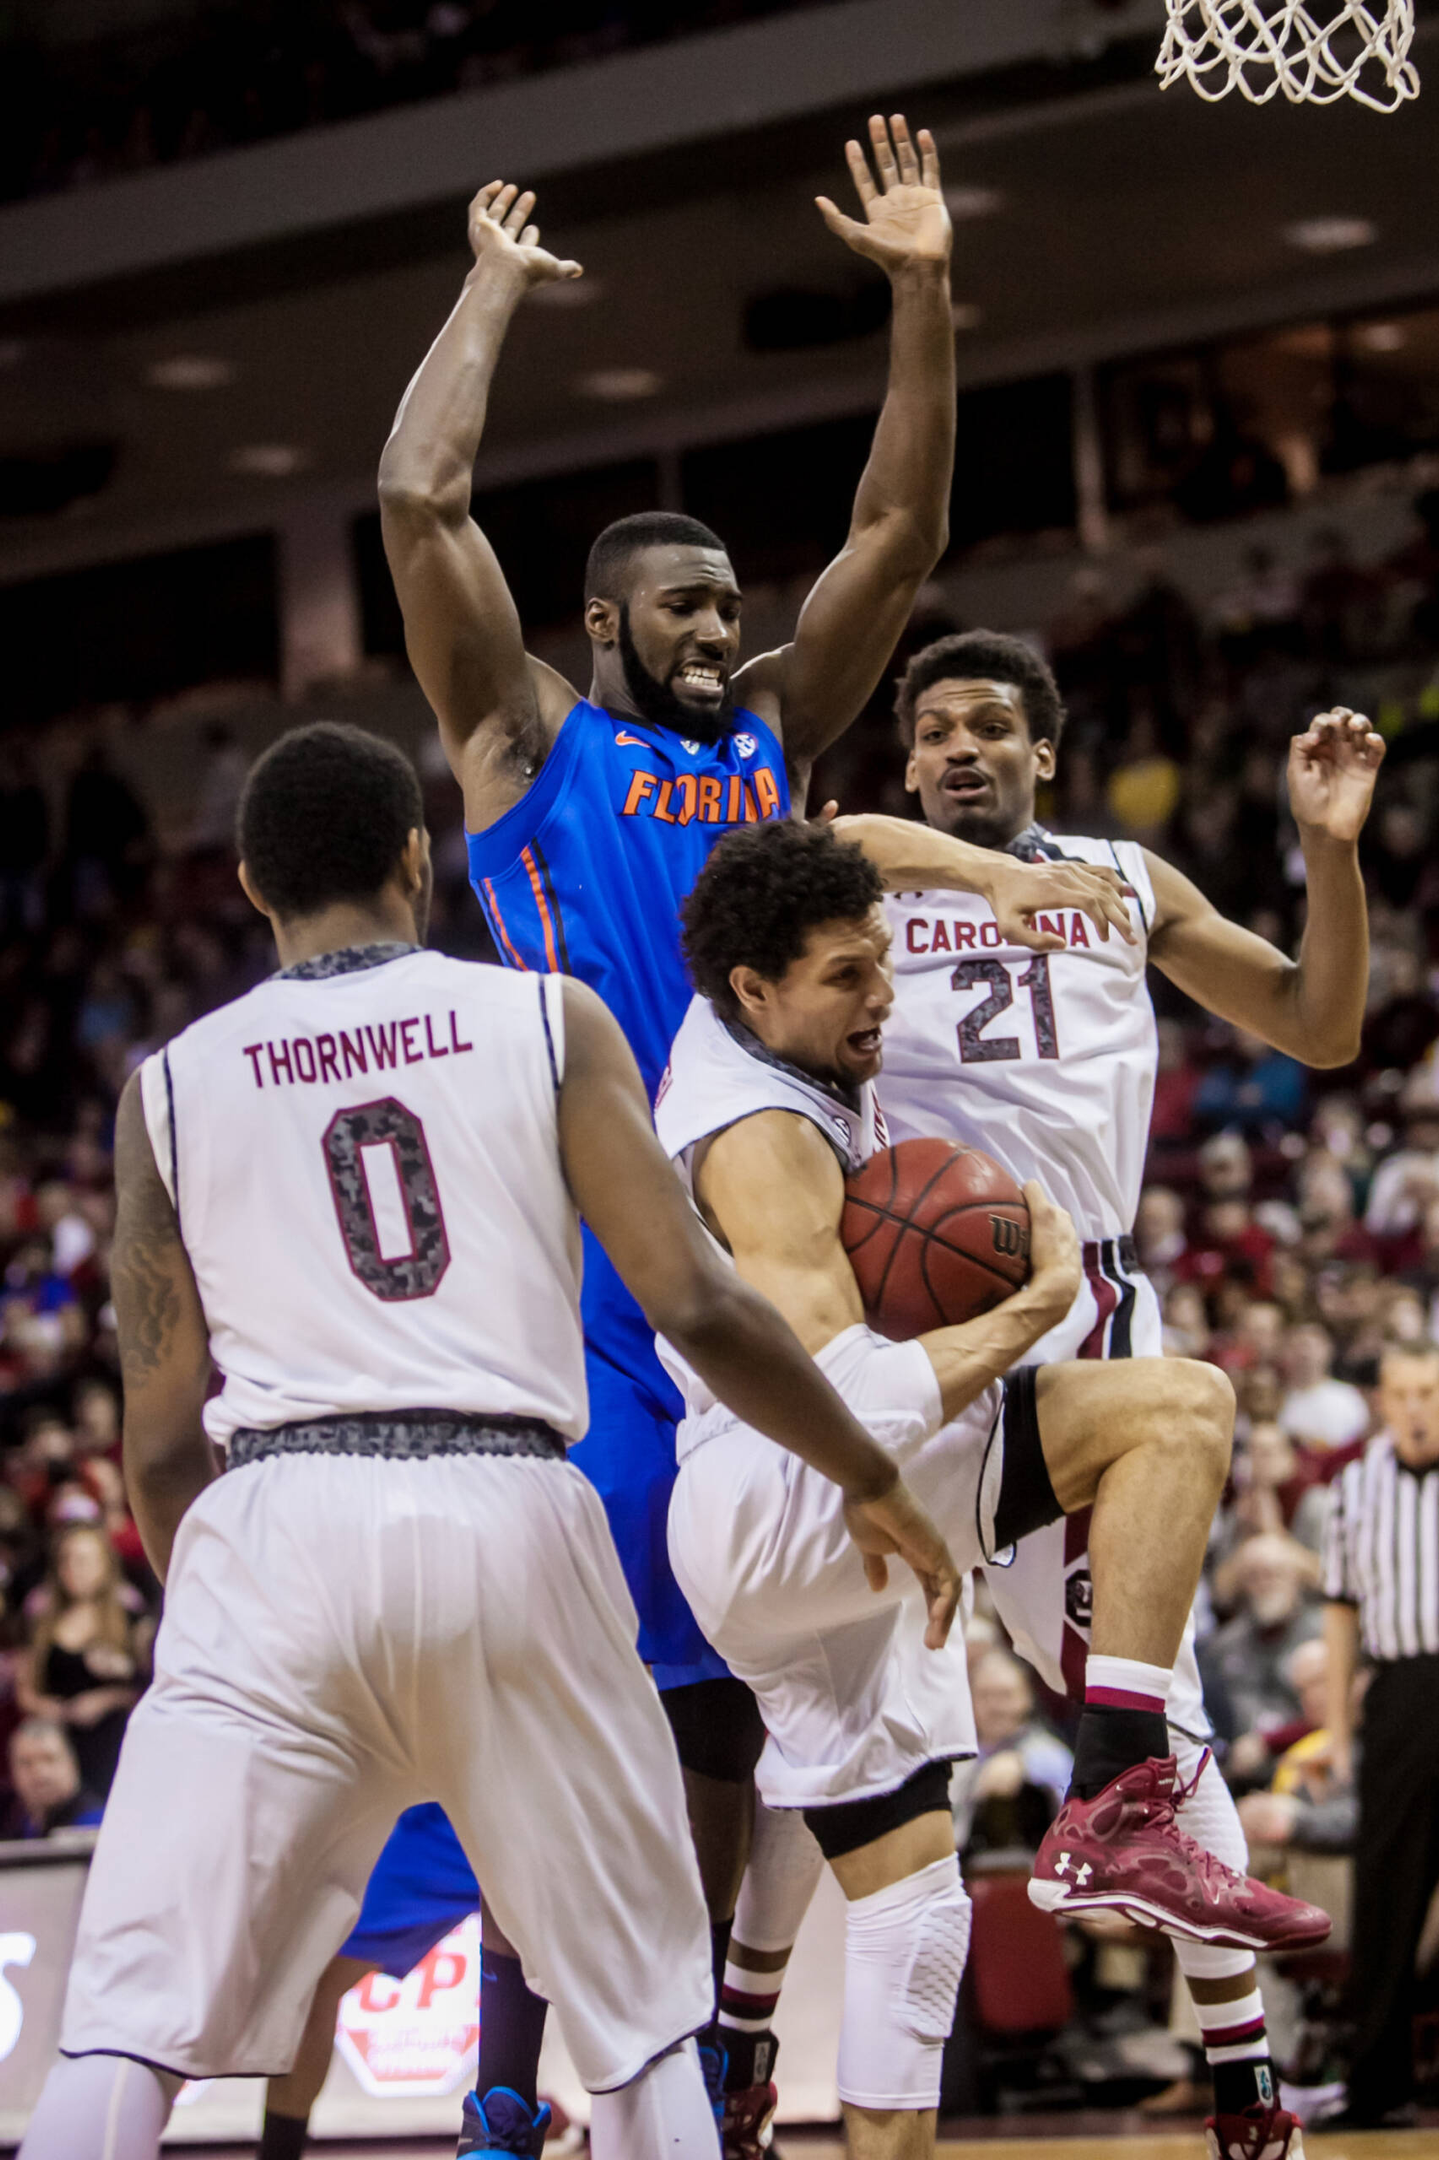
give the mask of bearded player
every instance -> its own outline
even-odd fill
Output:
[[[690,994],[679,950],[677,910],[716,841],[734,825],[783,819],[802,798],[811,764],[864,707],[945,541],[956,405],[948,272],[950,233],[933,138],[896,120],[870,122],[873,171],[857,141],[847,147],[863,221],[819,202],[829,229],[884,271],[893,290],[890,381],[844,546],[807,599],[790,645],[739,665],[741,593],[722,540],[694,519],[658,514],[621,520],[596,538],[582,595],[594,669],[586,696],[526,652],[516,609],[494,550],[470,514],[472,473],[508,323],[529,288],[581,272],[540,247],[532,194],[493,182],[471,206],[473,267],[459,301],[405,395],[380,467],[381,521],[412,660],[464,796],[471,879],[505,964],[523,970],[574,974],[597,990],[623,1026],[652,1095]],[[652,1665],[681,1752],[720,1972],[746,1840],[753,1767],[764,1738],[753,1700],[709,1649],[672,1577],[664,1542],[680,1398],[656,1360],[651,1333],[596,1242],[587,1239],[584,1290],[591,1433],[577,1459],[603,1496],[640,1618],[640,1652]],[[486,1954],[482,2029],[516,2035],[515,2058],[493,2073],[530,2100],[542,2016],[512,1959]],[[1075,904],[1109,927],[1117,879],[1060,865]],[[994,903],[1024,941],[1019,889],[1034,874],[1009,861]],[[993,890],[992,856],[952,847],[952,857]]]
[[[1033,1362],[1154,1355],[1162,1349],[1158,1298],[1137,1265],[1131,1230],[1141,1188],[1156,1066],[1155,1021],[1144,974],[1147,959],[1205,1008],[1311,1066],[1342,1066],[1357,1053],[1368,974],[1367,913],[1357,849],[1384,747],[1365,719],[1342,709],[1319,716],[1291,743],[1287,786],[1306,865],[1308,917],[1298,960],[1220,915],[1184,875],[1137,843],[1052,835],[1035,821],[1036,788],[1053,777],[1065,714],[1051,671],[1029,646],[1012,637],[976,632],[939,640],[911,660],[897,695],[907,783],[927,818],[901,854],[889,821],[843,819],[840,828],[883,852],[890,897],[896,999],[878,1093],[893,1137],[939,1136],[986,1149],[1021,1179],[1038,1178],[1072,1216],[1084,1241],[1085,1284],[1067,1317],[1028,1353]],[[1210,2150],[1221,2160],[1300,2160],[1299,2126],[1280,2105],[1252,1956],[1177,1939],[1176,1951],[1195,2001],[1216,2086]],[[1016,951],[981,900],[925,888],[941,835],[1024,858],[1112,863],[1130,884],[1134,941],[1096,941],[1070,911],[1049,916],[1050,952]],[[1085,1701],[1091,1607],[1087,1518],[1074,1516],[1022,1542],[1012,1568],[986,1570],[996,1606],[1018,1646],[1053,1687]],[[756,1830],[756,1859],[741,1898],[725,1988],[736,2056],[764,2043],[788,1948],[819,1863],[786,1826],[764,1819]],[[1236,1870],[1248,1856],[1232,1798],[1204,1745],[1211,1732],[1189,1641],[1165,1704],[1182,1777],[1199,1781],[1181,1816],[1188,1830]]]

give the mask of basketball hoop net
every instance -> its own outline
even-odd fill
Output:
[[[1291,102],[1329,103],[1347,95],[1380,112],[1390,112],[1419,93],[1418,73],[1408,56],[1414,32],[1413,0],[1287,0],[1166,0],[1169,26],[1155,67],[1164,88],[1185,77],[1203,98],[1215,102],[1236,88],[1253,103],[1264,104],[1280,91]]]

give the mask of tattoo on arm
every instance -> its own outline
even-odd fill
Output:
[[[182,1306],[175,1274],[187,1266],[174,1208],[157,1169],[146,1128],[138,1073],[124,1092],[117,1120],[116,1159],[118,1194],[117,1220],[111,1267],[111,1287],[115,1305],[123,1375],[128,1385],[155,1374],[172,1349]]]

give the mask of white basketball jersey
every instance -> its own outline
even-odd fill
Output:
[[[655,1126],[661,1142],[693,1195],[693,1157],[699,1143],[745,1118],[767,1110],[786,1110],[807,1118],[824,1134],[847,1172],[857,1171],[888,1138],[873,1087],[867,1082],[854,1091],[826,1083],[773,1055],[746,1027],[724,1021],[707,999],[695,996],[676,1036],[656,1095]]]
[[[563,1178],[556,1117],[565,1043],[561,980],[470,964],[403,945],[336,952],[282,973],[190,1027],[142,1066],[143,1099],[156,1162],[171,1194],[202,1301],[224,1390],[205,1407],[206,1431],[221,1445],[237,1430],[353,1413],[423,1408],[543,1419],[573,1441],[586,1430],[587,1400],[579,1306],[580,1224]]]
[[[1065,938],[1065,950],[1042,955],[1003,942],[991,909],[979,895],[957,892],[898,893],[888,898],[897,1004],[886,1026],[878,1090],[892,1138],[940,1137],[985,1149],[1022,1181],[1034,1177],[1071,1215],[1082,1240],[1104,1239],[1131,1229],[1141,1189],[1157,1065],[1156,1028],[1146,981],[1147,938],[1156,907],[1141,848],[1133,843],[1040,834],[1040,844],[1055,857],[1119,868],[1135,891],[1128,907],[1138,942],[1129,946],[1114,932],[1103,942],[1089,918],[1069,908],[1039,918]]]
[[[695,1154],[702,1142],[744,1119],[774,1109],[808,1118],[824,1135],[847,1173],[858,1170],[887,1139],[882,1114],[869,1083],[852,1092],[828,1085],[772,1055],[748,1029],[726,1022],[705,998],[695,996],[675,1038],[657,1094],[654,1117],[658,1136],[693,1198]],[[687,1422],[680,1428],[678,1448],[682,1459],[693,1422],[714,1406],[715,1397],[676,1350],[662,1337],[656,1339],[659,1356],[686,1400]]]

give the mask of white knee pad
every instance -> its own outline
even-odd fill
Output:
[[[1179,1827],[1236,1872],[1245,1873],[1248,1867],[1248,1847],[1235,1802],[1210,1752],[1193,1792],[1178,1810]],[[1253,1953],[1173,1937],[1178,1964],[1188,1979],[1233,1978],[1254,1966]],[[1177,1758],[1181,1785],[1194,1779],[1206,1749],[1176,1732],[1171,1735]]]
[[[851,2105],[873,2109],[926,2109],[938,2106],[943,2048],[953,2024],[959,1986],[968,1953],[972,1908],[960,1878],[957,1858],[951,1856],[847,1906],[844,2004],[838,2067],[839,2096]]]

